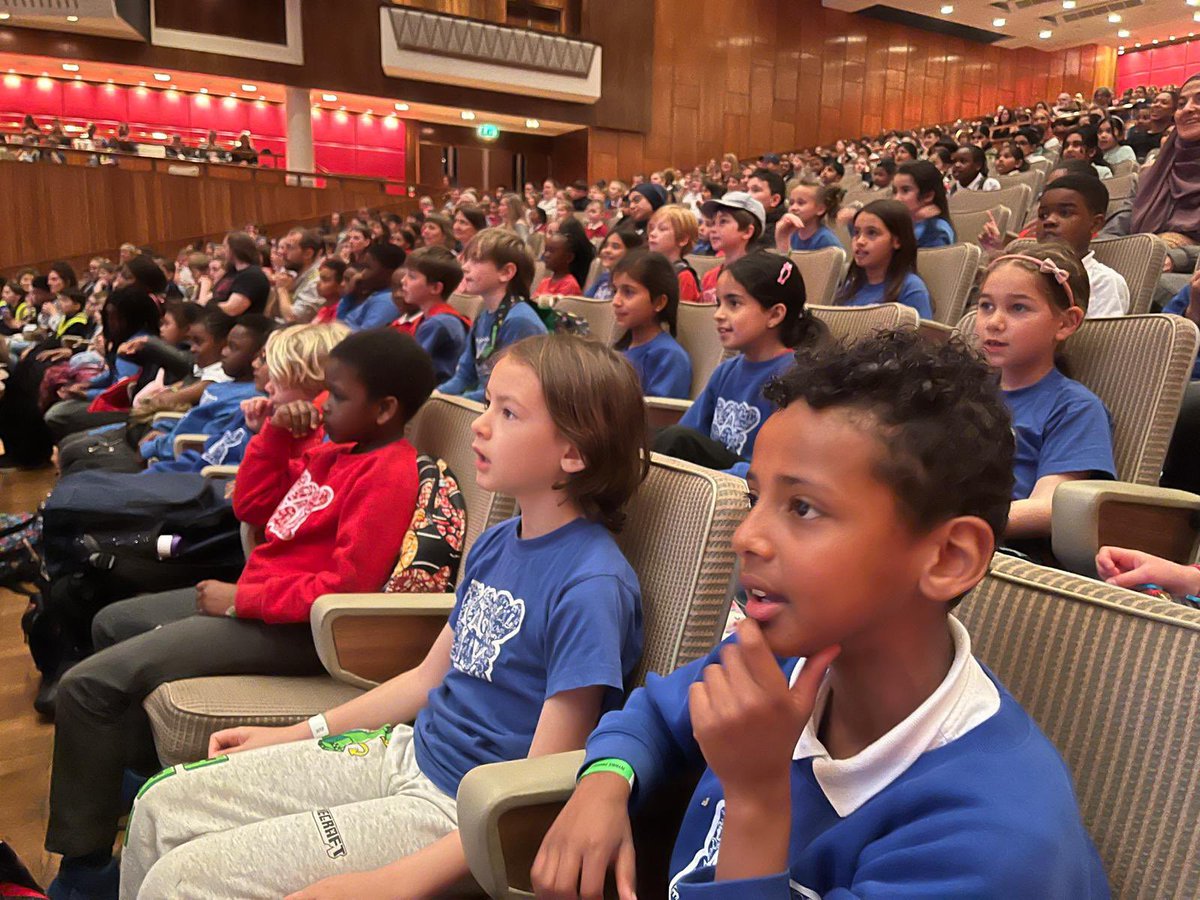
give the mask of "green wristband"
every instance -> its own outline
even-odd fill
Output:
[[[608,772],[620,775],[626,779],[632,788],[634,782],[635,774],[631,765],[621,759],[609,758],[595,761],[584,770],[580,776],[581,779],[591,774],[602,772]]]

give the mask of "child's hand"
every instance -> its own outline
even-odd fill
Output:
[[[143,336],[134,338],[121,344],[118,349],[118,355],[123,356],[131,356],[135,354],[145,347],[148,339]]]
[[[537,897],[550,899],[601,896],[607,871],[613,866],[620,900],[634,900],[636,880],[635,852],[628,811],[629,784],[620,774],[601,772],[582,777],[571,797],[546,834],[531,870],[532,886]]]
[[[139,447],[162,436],[163,432],[152,429],[145,434],[139,441]]]
[[[219,617],[228,615],[230,610],[235,608],[237,588],[235,584],[211,580],[200,581],[197,587],[197,609],[200,614]]]
[[[59,398],[64,400],[73,399],[85,399],[88,387],[84,384],[72,384],[58,389],[58,394]]]
[[[779,220],[776,227],[776,235],[789,235],[794,231],[803,229],[805,225],[802,219],[798,216],[790,212],[784,214]]]
[[[1154,584],[1172,594],[1183,595],[1200,593],[1200,571],[1193,567],[1178,564],[1142,551],[1107,546],[1101,548],[1096,557],[1096,566],[1099,577],[1112,585],[1131,589],[1146,584]]]
[[[707,762],[724,787],[727,797],[749,797],[787,796],[791,762],[796,744],[812,714],[815,698],[826,671],[841,650],[837,646],[826,648],[808,659],[794,684],[790,686],[755,621],[748,619],[740,624],[737,643],[726,645],[721,652],[721,663],[706,667],[703,680],[692,684],[688,698],[693,732]]]
[[[39,351],[36,357],[37,361],[48,362],[56,362],[70,358],[72,354],[69,348],[62,347],[48,350]]]
[[[398,882],[394,864],[380,869],[370,871],[349,873],[332,876],[286,896],[283,900],[360,900],[396,896]]]
[[[251,432],[258,433],[266,421],[272,416],[273,412],[269,398],[265,397],[252,397],[241,402],[241,409],[246,421],[246,426]]]
[[[988,219],[978,237],[978,242],[984,250],[994,253],[1002,249],[1004,245],[1004,237],[1001,233],[992,213],[988,211],[987,215]]]
[[[296,400],[277,408],[272,415],[270,420],[272,425],[290,432],[294,438],[304,437],[312,433],[322,424],[322,414],[319,408],[309,400]]]
[[[289,726],[241,726],[219,731],[210,736],[208,748],[208,758],[236,753],[282,743],[292,742],[312,737],[306,721]]]

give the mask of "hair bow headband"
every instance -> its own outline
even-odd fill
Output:
[[[1065,269],[1059,266],[1052,260],[1048,258],[1040,258],[1026,254],[1009,254],[998,258],[992,263],[992,268],[1004,261],[1015,260],[1033,264],[1040,273],[1049,275],[1063,288],[1068,300],[1069,306],[1073,308],[1076,304],[1073,292],[1069,283],[1070,273]]]

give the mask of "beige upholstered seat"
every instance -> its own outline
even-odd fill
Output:
[[[1167,247],[1163,239],[1151,234],[1136,234],[1117,238],[1092,241],[1091,248],[1097,261],[1116,270],[1125,280],[1130,292],[1130,314],[1144,314],[1150,311],[1152,301],[1162,269]],[[1005,250],[1009,253],[1023,252],[1037,243],[1033,238],[1014,241]]]
[[[997,555],[991,571],[955,612],[971,632],[975,655],[995,673],[1061,752],[1073,776],[1082,817],[1099,851],[1115,898],[1200,897],[1200,804],[1200,772],[1190,752],[1200,738],[1200,726],[1193,711],[1200,708],[1200,681],[1190,676],[1190,663],[1200,657],[1200,611]],[[474,876],[493,898],[528,897],[529,867],[546,826],[573,789],[582,754],[574,753],[482,767],[468,774],[460,787],[458,812],[462,839]],[[640,892],[647,894],[646,873],[660,869],[674,835],[646,829],[639,831],[635,822]],[[1020,773],[1014,773],[1014,790],[1020,790]]]
[[[706,304],[682,303],[678,305],[676,338],[690,356],[692,367],[692,379],[689,397],[694,400],[703,389],[712,373],[722,360],[725,352],[718,336],[713,318],[716,304]]]
[[[982,252],[978,245],[971,243],[962,243],[944,247],[919,249],[917,255],[917,272],[928,289],[931,297],[934,321],[953,326],[962,316],[978,271]]]
[[[167,765],[205,756],[208,734],[237,723],[274,724],[297,720],[342,701],[360,690],[326,677],[294,678],[255,676],[231,676],[182,680],[162,685],[146,698],[144,705],[149,714],[161,760]],[[429,400],[410,424],[410,441],[424,452],[444,459],[457,477],[468,510],[464,557],[484,528],[513,515],[513,499],[486,492],[474,482],[474,458],[470,448],[470,425],[482,409],[481,405],[465,399],[438,395]],[[395,604],[403,595],[382,595]]]
[[[1138,163],[1134,160],[1126,160],[1113,164],[1108,164],[1114,178],[1138,173]]]
[[[997,191],[982,191],[958,190],[949,197],[949,207],[952,218],[958,213],[971,212],[979,212],[999,206],[1007,207],[1012,215],[1012,221],[1021,222],[1028,211],[1033,198],[1033,191],[1030,185],[1023,183],[1013,183],[1009,180],[1003,180],[1001,189]],[[959,234],[959,240],[970,240],[974,238]]]
[[[642,590],[645,648],[635,676],[639,684],[648,671],[667,672],[705,654],[720,636],[728,611],[734,567],[731,536],[747,510],[743,480],[655,454],[650,474],[629,506],[627,523],[617,540],[638,576]],[[160,687],[145,700],[161,762],[168,765],[204,757],[210,733],[237,724],[281,724],[306,718],[405,668],[388,642],[419,628],[429,641],[436,635],[438,595],[377,594],[322,597],[313,608],[312,623],[319,653],[328,670],[336,676],[299,679],[251,676],[180,680]],[[446,595],[441,621],[448,612],[452,596]],[[411,602],[423,617],[421,623],[406,605]],[[466,499],[479,506],[479,493]]]
[[[835,339],[844,343],[853,343],[881,330],[890,330],[905,326],[916,326],[919,320],[915,309],[902,304],[892,303],[855,307],[819,306],[808,307],[814,316],[824,322]]]
[[[1027,172],[1013,172],[1006,175],[1000,175],[996,177],[1004,188],[1015,184],[1024,184],[1030,187],[1032,193],[1031,197],[1034,201],[1040,194],[1046,174],[1042,169],[1030,168]]]
[[[585,291],[590,288],[601,275],[603,268],[599,255],[597,254],[590,265],[587,277],[583,287]]]
[[[1113,177],[1103,182],[1109,193],[1110,201],[1127,199],[1133,196],[1136,191],[1139,177],[1138,172],[1130,172],[1120,176],[1115,173]]]
[[[1018,220],[1014,218],[1009,207],[998,205],[980,210],[957,210],[951,206],[950,219],[958,241],[966,243],[978,243],[979,236],[989,219],[989,214],[994,220],[1001,234],[1007,234],[1010,225],[1014,226]],[[995,197],[999,192],[959,192],[976,194],[986,197]]]
[[[702,255],[690,254],[685,258],[702,280],[707,272],[720,266],[722,261],[722,257]]]
[[[589,326],[588,337],[609,345],[614,340],[615,320],[611,299],[604,300],[579,296],[558,296],[553,301],[554,309],[578,315],[587,321]]]
[[[483,305],[482,296],[455,292],[448,299],[448,304],[458,312],[474,321],[477,317]]]
[[[1114,458],[1119,480],[1149,485],[1157,484],[1196,353],[1198,338],[1197,327],[1186,318],[1159,314],[1085,320],[1076,333],[1064,343],[1062,354],[1071,376],[1099,396],[1112,416]],[[962,318],[957,331],[968,336],[974,335],[974,311]]]
[[[826,247],[818,250],[806,251],[792,251],[789,255],[801,273],[805,287],[806,298],[808,305],[831,305],[841,280],[846,262],[846,252],[840,247]]]

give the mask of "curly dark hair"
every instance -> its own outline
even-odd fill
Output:
[[[882,446],[875,475],[895,492],[899,508],[916,530],[925,531],[953,517],[976,516],[987,522],[998,541],[1005,531],[1012,496],[1014,444],[1011,417],[998,388],[998,379],[978,352],[957,337],[942,345],[921,337],[913,327],[880,332],[840,352],[799,351],[794,366],[767,386],[764,396],[782,408],[799,399],[815,410],[838,408],[868,413]]]

